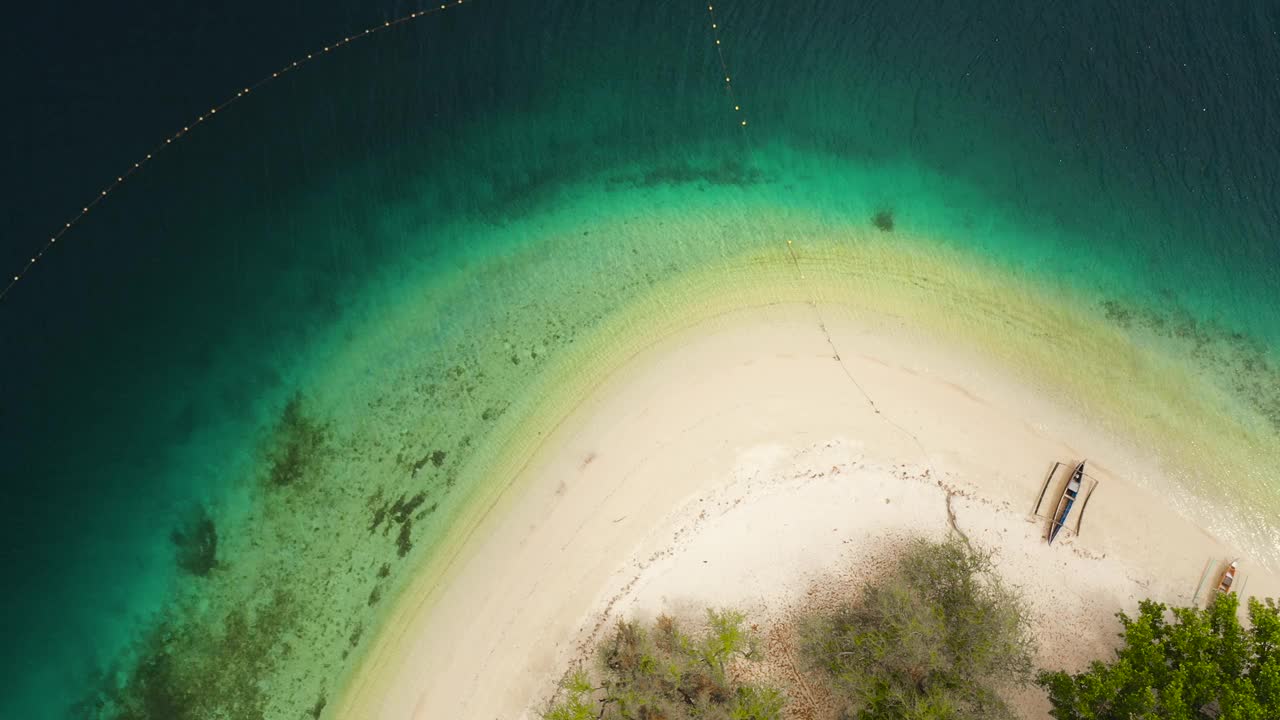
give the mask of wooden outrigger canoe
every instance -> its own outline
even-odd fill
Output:
[[[1223,574],[1216,590],[1220,593],[1225,593],[1232,592],[1232,586],[1234,582],[1238,567],[1238,560],[1233,560],[1226,569]]]
[[[1073,471],[1056,508],[1048,535],[1048,544],[1052,544],[1057,535],[1065,524],[1068,516],[1075,502],[1078,498],[1082,487],[1086,461],[1082,460]]]

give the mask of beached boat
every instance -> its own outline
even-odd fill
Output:
[[[1079,496],[1083,481],[1086,461],[1082,460],[1073,471],[1053,516],[1053,520],[1048,535],[1048,543],[1052,544],[1057,535],[1065,524],[1068,516],[1075,502]]]
[[[1233,560],[1225,570],[1221,578],[1217,588],[1218,592],[1223,593],[1232,592],[1232,586],[1234,582],[1237,571],[1238,564],[1238,560]]]

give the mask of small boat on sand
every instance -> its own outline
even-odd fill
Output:
[[[1225,593],[1232,592],[1232,586],[1236,576],[1238,565],[1238,560],[1233,560],[1226,569],[1223,574],[1218,585],[1217,589],[1219,593]]]
[[[1051,545],[1057,535],[1065,524],[1068,516],[1079,495],[1082,486],[1086,461],[1082,460],[1073,471],[1053,516],[1048,536],[1048,543]]]

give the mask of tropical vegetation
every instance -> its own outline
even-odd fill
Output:
[[[1037,681],[1049,692],[1053,716],[1059,720],[1274,720],[1280,717],[1280,610],[1274,600],[1248,599],[1249,628],[1242,627],[1238,617],[1239,601],[1235,593],[1219,593],[1208,608],[1171,608],[1149,600],[1141,602],[1136,618],[1120,612],[1123,644],[1111,662],[1096,661],[1083,673],[1043,672]]]
[[[693,634],[665,615],[650,626],[621,621],[597,648],[597,662],[566,677],[544,720],[776,720],[813,715],[851,720],[997,720],[1017,717],[1002,697],[1010,689],[1035,682],[1046,691],[1056,720],[1280,720],[1280,606],[1273,600],[1248,599],[1248,623],[1241,624],[1237,594],[1218,593],[1207,608],[1171,607],[1149,600],[1141,601],[1136,617],[1119,612],[1122,644],[1111,661],[1095,661],[1083,672],[1044,671],[1033,673],[1034,646],[1026,604],[996,574],[991,555],[957,534],[941,542],[913,540],[887,572],[849,592],[835,607],[805,615],[794,625],[799,662],[786,667],[802,674],[777,685],[767,682],[778,677],[758,665],[763,655],[755,624],[747,628],[742,613],[708,610],[704,628]],[[782,689],[821,688],[819,700],[792,706]]]
[[[844,717],[867,719],[955,720],[1009,718],[1014,716],[996,691],[1000,686],[1031,683],[1033,646],[1027,610],[1019,597],[998,579],[989,554],[954,536],[943,543],[914,540],[892,572],[865,586],[843,607],[810,620],[804,633],[806,655],[829,685]]]
[[[733,611],[708,611],[706,628],[697,634],[687,633],[671,616],[660,616],[650,628],[635,622],[619,622],[610,636],[599,646],[596,673],[577,670],[562,682],[561,698],[543,715],[548,720],[779,720],[785,699],[778,689],[743,681],[733,672],[735,663],[756,663],[761,657],[759,638],[750,630],[743,627],[744,615]]]

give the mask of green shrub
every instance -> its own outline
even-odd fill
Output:
[[[687,634],[672,617],[660,616],[651,629],[634,622],[620,622],[599,647],[595,681],[586,671],[577,671],[562,681],[560,698],[543,714],[546,720],[779,720],[786,698],[776,689],[740,682],[730,672],[734,660],[752,662],[760,660],[759,639],[743,627],[744,617],[741,613],[708,611],[708,630],[698,636]]]
[[[1061,720],[1158,719],[1165,720],[1272,720],[1280,717],[1280,612],[1274,600],[1249,600],[1250,630],[1239,625],[1237,594],[1219,594],[1209,608],[1169,608],[1149,600],[1141,601],[1136,619],[1119,612],[1124,642],[1111,663],[1095,661],[1088,671],[1075,675],[1059,672],[1042,672],[1037,682],[1049,692],[1053,716]]]
[[[865,585],[854,600],[832,613],[811,619],[802,632],[806,658],[827,680],[846,717],[873,719],[963,720],[1013,717],[1011,712],[994,690],[995,683],[1026,683],[1031,680],[1033,647],[1026,608],[1016,595],[1004,587],[994,573],[990,555],[957,538],[940,543],[915,540],[892,572]]]

